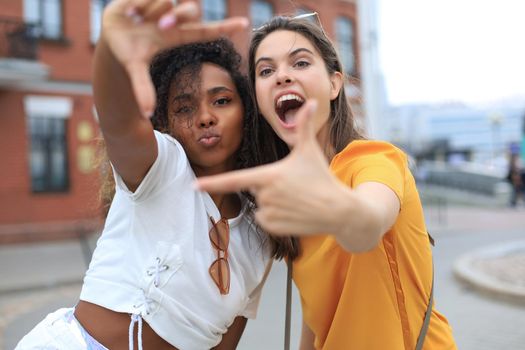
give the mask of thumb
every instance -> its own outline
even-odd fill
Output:
[[[134,95],[141,114],[146,118],[150,118],[152,116],[155,106],[156,97],[154,87],[149,72],[149,65],[145,62],[135,61],[129,63],[126,67],[128,72]]]
[[[312,142],[312,141],[317,142],[315,129],[315,125],[313,116],[317,108],[318,104],[316,100],[308,100],[300,109],[296,119],[297,141],[296,147],[299,146],[303,146]]]

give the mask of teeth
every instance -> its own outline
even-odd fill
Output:
[[[300,102],[304,102],[304,101],[300,96],[293,94],[288,94],[281,96],[277,101],[277,106],[279,109],[284,101],[292,100],[296,100]]]

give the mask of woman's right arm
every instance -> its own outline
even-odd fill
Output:
[[[156,142],[153,133],[151,122],[142,117],[133,94],[129,78],[123,67],[117,60],[109,48],[103,31],[95,51],[94,64],[93,86],[95,103],[109,158],[115,168],[130,190],[134,191],[138,186],[157,156]]]
[[[315,338],[314,334],[308,326],[303,319],[302,327],[300,343],[299,350],[315,350],[314,345]]]

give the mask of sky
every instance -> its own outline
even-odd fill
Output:
[[[525,102],[525,0],[379,0],[379,43],[380,63],[385,79],[389,102],[394,105],[413,103],[438,103],[443,102],[486,103],[522,96]]]

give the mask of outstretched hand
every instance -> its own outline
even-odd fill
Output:
[[[268,232],[275,235],[297,235],[335,232],[340,221],[333,209],[344,187],[329,171],[326,157],[318,144],[315,131],[313,117],[317,105],[316,101],[308,101],[298,112],[296,120],[297,141],[291,153],[284,159],[274,163],[250,169],[236,171],[214,176],[197,178],[196,185],[198,189],[209,192],[234,192],[242,190],[248,190],[255,196],[258,206],[256,214],[256,221]]]
[[[164,49],[193,42],[211,40],[244,29],[248,24],[247,19],[242,17],[232,18],[217,22],[203,23],[198,20],[198,6],[193,2],[186,2],[175,6],[171,0],[115,0],[108,5],[104,13],[103,19],[101,40],[105,40],[108,46],[118,62],[123,66],[129,75],[134,95],[142,114],[146,117],[151,117],[155,104],[155,90],[149,74],[149,64],[155,54]]]

